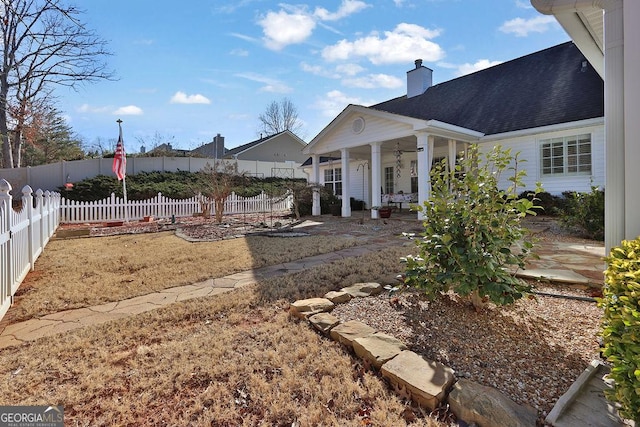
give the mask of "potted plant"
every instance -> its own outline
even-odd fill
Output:
[[[389,206],[375,206],[371,209],[378,210],[380,219],[381,218],[390,218],[392,210],[393,209]]]
[[[341,214],[341,210],[342,208],[340,203],[333,203],[329,205],[330,213],[334,216],[340,216]]]

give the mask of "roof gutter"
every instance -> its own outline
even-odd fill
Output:
[[[433,135],[454,139],[459,139],[468,142],[477,141],[484,136],[484,133],[470,129],[433,119],[431,119],[418,126],[414,126],[414,131],[421,132],[426,132]]]
[[[602,78],[604,79],[604,56],[602,44],[602,40],[598,40],[594,37],[587,24],[582,14],[584,10],[589,8],[605,9],[617,0],[531,0],[532,6],[542,14],[553,15],[566,32],[569,34],[583,54]]]
[[[534,128],[524,129],[513,131],[496,134],[487,135],[480,139],[480,143],[493,142],[508,139],[512,139],[516,138],[561,131],[573,129],[581,129],[587,127],[604,126],[604,117],[597,117],[599,118],[586,119],[578,121],[562,123]]]
[[[608,8],[610,4],[615,2],[611,0],[531,0],[532,6],[537,9],[540,13],[548,15],[555,15],[561,13],[565,13],[572,12],[577,13],[582,9],[590,7],[604,9]]]

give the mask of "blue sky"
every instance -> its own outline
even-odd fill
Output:
[[[223,135],[228,149],[259,138],[259,116],[271,102],[289,98],[297,108],[303,128],[299,136],[308,142],[349,104],[369,105],[406,94],[406,72],[414,67],[414,60],[419,58],[433,71],[434,84],[565,42],[570,39],[553,18],[539,14],[527,0],[352,0],[299,3],[286,3],[263,0],[212,1],[190,0],[183,2],[160,0],[90,0],[76,3],[86,11],[82,16],[86,25],[107,41],[113,55],[107,59],[118,80],[85,85],[76,91],[59,89],[60,107],[74,130],[90,145],[98,139],[112,144],[117,137],[117,118],[122,119],[126,152],[137,152],[143,143],[147,149],[160,142],[171,142],[175,148],[192,149],[211,140],[217,134]]]

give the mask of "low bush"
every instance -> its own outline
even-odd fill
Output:
[[[602,337],[604,344],[603,355],[613,365],[609,377],[614,380],[614,386],[612,390],[605,391],[609,399],[620,404],[620,415],[640,423],[640,237],[631,241],[623,241],[620,246],[612,249],[610,255],[607,259],[608,267],[605,273],[605,285],[603,291],[603,297],[599,302],[599,306],[604,309]]]
[[[204,188],[204,177],[202,172],[195,172],[180,171],[176,172],[144,172],[126,176],[127,194],[129,200],[145,200],[155,197],[159,193],[166,197],[174,199],[183,199],[193,197],[200,189]],[[112,193],[119,197],[123,197],[123,185],[113,176],[100,175],[74,183],[71,191],[61,186],[59,190],[64,197],[70,200],[83,201],[97,201],[110,197]],[[234,184],[234,192],[238,195],[244,197],[253,197],[264,191],[268,195],[278,196],[283,195],[293,183],[307,182],[303,179],[259,178],[238,175]]]
[[[445,161],[432,168],[432,189],[430,199],[416,209],[424,213],[424,231],[421,239],[416,239],[419,255],[403,258],[406,265],[406,284],[422,289],[432,298],[451,290],[462,296],[470,296],[474,306],[479,310],[487,299],[499,305],[509,304],[525,295],[531,288],[513,274],[510,267],[524,268],[525,260],[530,253],[533,243],[519,221],[528,214],[535,215],[534,201],[517,197],[516,189],[523,186],[524,170],[518,170],[518,156],[497,146],[490,152],[482,155],[475,144],[470,149],[467,158],[463,159],[454,171],[447,171]],[[501,191],[498,187],[501,173],[509,173],[510,188]],[[533,192],[534,196],[542,189],[538,188]]]
[[[565,204],[560,216],[562,225],[568,229],[574,231],[583,237],[596,240],[604,240],[604,223],[605,195],[604,190],[599,189],[598,187],[592,186],[591,191],[587,193],[573,192],[564,192]]]
[[[540,192],[536,193],[529,191],[524,191],[517,197],[521,199],[525,198],[535,203],[535,205],[540,207],[540,211],[538,213],[542,215],[556,216],[560,215],[564,208],[565,202],[564,197],[551,194],[547,192]]]

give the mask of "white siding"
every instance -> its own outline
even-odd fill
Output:
[[[345,118],[342,124],[334,129],[324,137],[321,146],[314,147],[314,151],[318,153],[328,153],[342,149],[366,145],[370,142],[391,140],[403,136],[413,136],[413,131],[410,125],[399,122],[366,115],[353,114]],[[355,133],[352,128],[352,122],[358,117],[362,117],[365,121],[365,129],[360,133]]]
[[[512,148],[512,154],[519,153],[519,158],[526,161],[519,163],[518,168],[526,170],[527,175],[524,180],[526,187],[518,190],[518,192],[535,189],[536,182],[541,182],[544,190],[549,193],[559,195],[566,191],[590,192],[592,185],[603,188],[605,183],[605,157],[604,126],[600,125],[560,131],[543,133],[497,141],[485,140],[480,145],[480,150],[487,153],[494,145],[499,144],[504,148]],[[543,176],[541,172],[540,151],[541,141],[552,138],[565,137],[582,134],[591,134],[592,168],[592,175],[550,176]],[[506,189],[509,185],[508,175],[502,175],[499,186]]]

